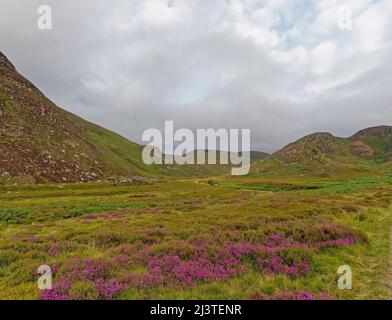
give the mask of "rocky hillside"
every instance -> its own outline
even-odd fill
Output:
[[[349,145],[352,154],[362,158],[370,159],[374,159],[379,162],[386,162],[392,160],[392,126],[380,126],[362,130],[357,133],[350,139],[351,141]]]
[[[101,127],[88,122],[58,107],[52,102],[37,88],[20,74],[6,56],[0,52],[0,180],[7,180],[13,182],[28,183],[52,181],[57,182],[84,182],[101,180],[111,178],[118,180],[143,182],[149,179],[141,177],[203,177],[228,174],[231,167],[218,165],[166,166],[162,165],[148,166],[144,164],[141,158],[143,147]],[[251,152],[251,158],[257,161],[263,158],[267,155],[260,152]]]
[[[362,130],[355,134],[351,137],[345,138],[336,137],[329,133],[316,133],[305,137],[287,146],[273,154],[270,158],[281,163],[301,163],[305,164],[310,163],[323,163],[325,164],[337,162],[343,162],[349,164],[354,164],[358,162],[362,162],[371,161],[371,162],[381,164],[392,160],[392,127],[388,126],[379,126]]]
[[[0,53],[0,180],[10,180],[14,182],[29,183],[50,181],[59,182],[84,182],[101,180],[111,178],[138,181],[148,181],[141,177],[180,176],[196,177],[228,174],[231,167],[218,165],[186,166],[146,166],[141,159],[142,147],[112,132],[84,120],[58,107],[30,82],[20,75],[6,56]],[[272,167],[277,164],[300,164],[309,167],[318,165],[335,167],[342,164],[352,165],[358,163],[381,164],[392,161],[392,126],[381,126],[362,130],[348,138],[338,138],[329,133],[315,133],[294,142],[270,156],[260,152],[252,152],[251,157],[254,163],[253,171],[263,171],[267,166]]]
[[[114,133],[87,122],[78,117],[59,108],[47,98],[30,82],[17,72],[14,65],[0,52],[0,175],[6,179],[12,178],[16,181],[26,182],[43,181],[67,182],[72,181],[95,181],[111,176],[132,178],[136,179],[141,175],[148,175],[148,170],[141,161],[141,146],[137,145]]]

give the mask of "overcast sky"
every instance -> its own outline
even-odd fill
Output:
[[[174,120],[176,128],[250,128],[252,132],[252,149],[273,151],[306,134],[316,131],[328,131],[341,136],[348,136],[365,127],[392,123],[392,0],[115,0],[1,0],[0,21],[0,48],[16,66],[18,70],[28,78],[59,106],[139,142],[143,131],[149,128],[162,128],[164,120]],[[43,4],[51,5],[53,13],[53,30],[42,31],[37,28],[37,8]],[[339,8],[347,4],[352,10],[352,30],[341,30],[337,22],[341,16]]]

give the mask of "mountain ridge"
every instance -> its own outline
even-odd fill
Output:
[[[100,126],[87,121],[59,107],[50,100],[36,87],[19,73],[7,57],[0,51],[0,177],[8,179],[12,178],[14,182],[24,183],[45,182],[85,182],[112,179],[129,181],[144,182],[151,178],[168,177],[204,177],[229,174],[231,166],[211,165],[194,165],[190,166],[168,165],[146,165],[142,160],[142,151],[144,147]],[[252,159],[260,160],[267,155],[261,152],[251,152]]]
[[[143,146],[129,140],[100,126],[87,121],[57,106],[51,101],[36,87],[19,73],[7,57],[0,51],[0,175],[8,179],[13,178],[15,182],[30,183],[51,181],[56,182],[83,182],[96,181],[111,178],[130,179],[136,181],[147,181],[152,177],[195,177],[225,175],[229,173],[229,167],[217,165],[170,166],[162,165],[146,166],[141,157]],[[369,163],[380,164],[392,161],[392,126],[383,125],[364,129],[347,138],[337,137],[328,132],[318,132],[310,134],[289,144],[271,155],[261,152],[251,151],[252,162],[258,168],[260,164],[295,164],[331,166],[342,164],[354,164],[365,161]]]
[[[392,126],[380,125],[381,126],[370,127],[359,131],[349,137],[344,138],[335,136],[328,132],[319,132],[310,134],[291,143],[272,154],[269,158],[277,161],[281,163],[306,163],[315,161],[322,162],[354,162],[362,160],[374,161],[380,164],[391,160],[392,152]]]

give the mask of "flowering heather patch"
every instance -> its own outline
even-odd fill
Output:
[[[284,249],[288,249],[292,248],[293,249],[300,248],[305,249],[312,248],[321,249],[331,247],[341,247],[346,246],[353,245],[359,242],[364,241],[364,239],[358,235],[345,236],[342,238],[331,239],[323,241],[312,243],[307,243],[295,241],[288,241],[284,239],[284,233],[278,233],[276,234],[271,234],[264,243],[268,252],[272,252]]]
[[[253,268],[259,272],[274,275],[283,274],[293,279],[306,276],[310,270],[311,262],[306,252],[317,249],[355,244],[357,240],[354,236],[342,239],[330,240],[311,245],[295,241],[288,241],[284,233],[272,233],[261,243],[252,244],[247,242],[226,242],[219,244],[215,242],[196,242],[191,252],[188,252],[188,247],[178,245],[179,251],[174,254],[169,252],[175,250],[151,252],[150,247],[142,242],[131,245],[121,245],[113,249],[113,257],[110,261],[74,258],[69,260],[61,267],[60,276],[53,289],[44,291],[41,299],[89,299],[95,297],[102,299],[113,299],[121,292],[131,287],[142,288],[153,288],[159,286],[172,286],[180,288],[219,281],[224,281],[237,276],[241,276]],[[115,278],[112,273],[113,268],[128,269],[135,265],[143,265],[148,269],[143,273],[132,273],[120,280]],[[286,293],[276,297],[276,299],[286,298],[311,299],[312,295],[301,294],[297,295]],[[154,228],[144,231],[147,236],[162,236],[165,232],[160,228]],[[53,256],[60,252],[60,246],[55,243],[49,250],[49,255]],[[181,254],[181,250],[186,250],[187,254]]]
[[[96,219],[98,216],[95,214],[89,214],[83,217],[85,219]]]
[[[331,247],[341,247],[346,246],[353,245],[359,241],[360,240],[356,237],[352,236],[341,239],[331,240],[320,242],[315,244],[315,246],[317,249],[321,249]]]
[[[200,283],[207,283],[217,281],[223,281],[245,273],[248,268],[244,259],[249,258],[256,264],[257,270],[274,274],[285,274],[293,278],[297,278],[306,275],[310,268],[310,262],[303,260],[288,262],[278,255],[276,248],[266,247],[259,244],[254,245],[243,242],[239,244],[226,243],[213,252],[208,254],[206,245],[195,245],[193,257],[188,260],[182,259],[177,255],[168,255],[160,257],[147,255],[146,260],[148,271],[142,275],[131,274],[127,279],[136,286],[145,287],[149,287],[173,284],[176,286],[190,286]]]
[[[110,217],[115,219],[119,219],[124,217],[125,215],[125,213],[123,212],[114,212],[110,214]]]
[[[131,258],[127,255],[121,254],[116,256],[115,256],[112,260],[114,264],[119,266],[124,269],[125,269],[129,266],[131,262]]]
[[[88,259],[83,260],[79,258],[74,258],[67,261],[65,265],[65,270],[67,274],[67,277],[75,279],[86,280],[94,280],[98,278],[106,278],[110,273],[112,266],[108,262],[104,261]]]
[[[42,300],[66,300],[75,299],[80,300],[84,298],[87,299],[92,296],[91,290],[96,291],[99,299],[113,299],[118,293],[126,287],[117,280],[113,278],[110,278],[110,272],[113,266],[107,262],[88,259],[82,260],[78,258],[75,258],[67,261],[62,271],[64,275],[62,276],[56,281],[51,290],[44,290],[41,296]],[[90,285],[90,292],[83,292],[83,290],[76,291],[74,288],[75,283],[79,283],[83,282]]]
[[[52,290],[45,291],[41,298],[46,299],[79,299],[96,295],[101,299],[112,299],[130,286],[149,288],[160,286],[166,286],[185,287],[200,284],[226,280],[246,273],[249,267],[254,266],[257,271],[274,275],[284,274],[293,279],[306,276],[310,269],[310,262],[307,256],[301,253],[313,248],[305,243],[287,241],[283,233],[269,234],[263,244],[252,244],[245,242],[236,243],[228,242],[219,245],[196,243],[193,248],[193,253],[189,259],[176,254],[163,253],[153,254],[147,245],[142,247],[121,245],[114,251],[115,255],[111,261],[102,261],[87,259],[83,260],[76,258],[68,260],[62,268],[62,275]],[[143,274],[131,274],[121,281],[111,276],[111,271],[114,265],[125,270],[136,263],[144,263],[148,270]],[[355,244],[356,239],[353,237],[344,239],[330,240],[317,244],[317,249],[335,246]],[[286,294],[276,298],[309,298],[313,296],[304,294],[297,296]],[[59,252],[60,248],[56,243],[48,250],[52,255]],[[163,232],[159,228],[146,231],[149,235]],[[81,281],[89,282],[90,288],[86,283],[75,289],[74,284]],[[289,255],[289,259],[285,256],[293,250],[303,250],[295,255]],[[88,290],[95,290],[92,294]]]
[[[287,262],[279,255],[279,251],[290,249],[308,249],[313,248],[320,249],[332,247],[339,247],[353,245],[362,240],[359,236],[351,236],[339,239],[328,240],[312,244],[297,242],[290,242],[285,240],[283,232],[269,235],[269,236],[264,243],[264,252],[268,255],[265,257],[255,257],[257,267],[258,267],[263,271],[273,274],[285,274],[294,279],[306,275],[310,269],[310,261],[301,258],[294,261]]]
[[[3,219],[0,252],[0,298],[35,299],[38,293],[42,299],[117,299],[193,298],[212,299],[228,298],[241,299],[261,290],[260,297],[264,299],[325,299],[319,292],[328,291],[331,295],[341,298],[356,298],[360,289],[361,296],[383,298],[383,287],[381,275],[368,282],[363,280],[373,276],[372,266],[385,260],[389,251],[387,245],[387,210],[378,210],[392,194],[392,187],[385,186],[380,193],[330,195],[313,190],[289,191],[270,193],[227,188],[221,180],[212,186],[205,183],[191,184],[184,181],[171,181],[143,188],[128,186],[119,194],[118,187],[105,185],[65,185],[61,193],[53,186],[40,186],[36,192],[46,191],[48,199],[37,201],[38,195],[34,190],[14,192],[15,199],[5,193],[0,195],[8,209],[0,208],[10,220]],[[336,286],[336,271],[340,262],[356,268],[359,264],[366,269],[355,277],[362,285],[342,293]],[[44,264],[52,266],[53,290],[38,291],[36,284],[39,275],[36,268]],[[23,225],[15,224],[11,218],[22,208],[27,212]],[[133,198],[129,195],[147,193],[157,194],[154,199],[141,197]],[[195,203],[194,199],[202,199],[202,204]],[[369,286],[378,283],[377,290]],[[362,255],[365,249],[372,254]],[[354,200],[356,209],[351,209]]]
[[[293,248],[291,249],[297,249],[301,248],[303,249],[307,249],[310,247],[308,243],[306,243],[295,241],[289,241],[285,239],[285,234],[281,233],[277,233],[275,234],[270,234],[266,240],[264,242],[264,249],[267,253],[271,253],[271,254],[280,250]]]
[[[101,278],[96,280],[95,280],[94,284],[101,298],[107,300],[112,300],[116,296],[125,288],[126,288],[125,284],[121,283],[116,279],[112,279],[106,280]]]
[[[48,252],[49,256],[54,256],[58,254],[59,252],[60,254],[61,249],[59,244],[55,244],[51,246]]]
[[[280,274],[284,274],[294,279],[299,277],[304,276],[309,272],[310,268],[310,262],[303,260],[296,261],[289,263],[286,262],[280,257],[275,253],[273,253],[264,259],[262,258],[256,258],[257,267],[262,271],[275,275]]]
[[[274,234],[270,234],[269,236],[264,243],[266,246],[271,247],[276,247],[280,245],[284,242],[284,233],[276,233]]]
[[[56,281],[51,290],[44,290],[41,295],[41,299],[44,300],[70,300],[71,298],[68,293],[70,290],[72,286],[72,282],[68,279],[62,277]]]
[[[147,258],[148,272],[141,276],[131,275],[130,279],[132,280],[136,286],[149,287],[160,285],[164,285],[173,284],[177,286],[190,286],[199,283],[225,280],[237,275],[242,274],[244,270],[241,265],[240,256],[231,255],[226,252],[218,252],[214,258],[208,257],[205,248],[195,248],[195,254],[193,258],[189,260],[183,260],[178,256],[170,256],[158,257],[150,256]]]

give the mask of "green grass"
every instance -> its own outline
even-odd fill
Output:
[[[103,260],[110,264],[123,248],[128,248],[130,258],[148,248],[154,256],[178,255],[185,259],[192,259],[194,242],[204,241],[211,252],[225,243],[264,243],[270,234],[283,233],[289,241],[319,242],[321,229],[329,231],[322,237],[338,237],[342,234],[358,234],[368,240],[349,246],[317,250],[313,249],[305,250],[312,261],[310,271],[304,276],[294,280],[283,274],[272,275],[255,269],[253,260],[243,260],[244,273],[225,280],[201,282],[190,286],[178,287],[173,283],[146,288],[131,286],[117,294],[118,299],[246,299],[256,294],[271,298],[285,291],[323,293],[338,299],[388,299],[389,229],[391,225],[391,175],[387,172],[380,175],[345,180],[320,178],[260,178],[250,177],[227,179],[217,178],[212,182],[204,179],[194,180],[161,181],[151,185],[66,184],[50,184],[29,186],[17,185],[1,185],[0,191],[0,298],[35,299],[39,297],[34,271],[42,264],[56,265],[60,270],[53,281],[58,281],[63,266],[74,257]],[[148,267],[143,261],[133,258],[124,266],[113,264],[110,276],[121,280],[131,273],[142,274],[148,271]],[[337,289],[337,268],[344,263],[353,268],[353,289],[348,292]],[[96,298],[90,283],[75,282],[74,293]],[[54,255],[48,253],[56,245],[62,249]],[[296,256],[295,251],[289,249],[288,254]]]

